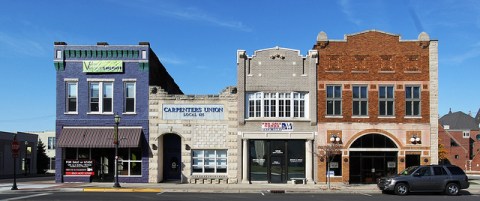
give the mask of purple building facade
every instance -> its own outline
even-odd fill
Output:
[[[149,86],[159,86],[166,92],[170,94],[182,94],[181,90],[166,70],[150,47],[149,42],[141,42],[137,45],[109,45],[103,42],[92,45],[68,45],[64,42],[54,42],[54,64],[56,71],[56,103],[56,137],[57,141],[56,156],[56,182],[113,182],[115,174],[114,130],[115,126],[114,115],[121,117],[118,127],[118,137],[119,149],[118,154],[119,162],[118,166],[119,182],[127,182],[144,183],[148,182],[149,159],[152,155],[149,146]]]

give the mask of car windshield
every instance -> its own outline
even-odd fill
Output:
[[[419,167],[417,166],[413,166],[406,168],[406,169],[399,173],[399,175],[411,175],[414,171],[415,173],[415,170]]]

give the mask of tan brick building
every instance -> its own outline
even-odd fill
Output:
[[[403,40],[397,35],[373,30],[344,36],[344,40],[329,40],[324,32],[319,33],[314,49],[318,51],[319,57],[317,72],[317,97],[318,133],[316,140],[318,158],[316,179],[320,182],[326,182],[327,164],[331,167],[329,174],[332,182],[357,183],[374,183],[376,178],[397,172],[411,165],[438,163],[438,41],[430,39],[426,33],[422,33],[418,36],[418,40]],[[326,161],[321,147],[332,143],[337,143],[341,145],[341,153],[333,157],[331,161]]]

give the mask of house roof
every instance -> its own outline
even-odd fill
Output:
[[[445,115],[439,119],[441,125],[446,126],[444,125],[449,125],[449,129],[454,130],[479,130],[479,126],[474,118],[460,111],[458,112],[453,112],[452,114],[451,110],[447,115]]]

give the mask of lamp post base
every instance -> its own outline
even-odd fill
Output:
[[[112,186],[115,188],[121,188],[120,184],[118,183],[116,183]]]

